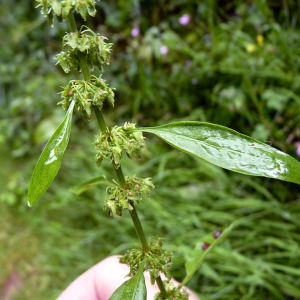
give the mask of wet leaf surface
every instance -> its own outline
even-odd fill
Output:
[[[35,203],[47,190],[57,174],[60,168],[62,161],[64,153],[68,144],[70,135],[71,127],[72,115],[74,106],[74,102],[72,102],[68,110],[64,119],[61,123],[57,128],[49,140],[44,149],[34,169],[29,188],[28,193],[28,205],[32,207]]]
[[[152,133],[156,135],[172,146],[182,151],[195,156],[223,168],[247,175],[270,177],[300,184],[300,163],[294,158],[285,153],[280,151],[275,148],[226,127],[209,123],[199,122],[190,122],[176,122],[161,126],[137,129],[142,131]]]

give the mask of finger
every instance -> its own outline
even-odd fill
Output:
[[[125,281],[129,279],[126,275],[128,274],[130,269],[127,265],[118,263],[120,256],[112,256],[105,259],[98,264],[97,275],[97,282],[100,283],[95,285],[99,287],[98,294],[100,296],[99,300],[107,300],[120,285]],[[147,300],[153,300],[155,295],[160,291],[157,285],[152,285],[150,280],[150,276],[148,272],[144,272],[147,291]],[[186,290],[190,296],[189,295],[189,300],[200,300],[195,293],[190,290],[186,288]],[[176,287],[179,283],[173,279],[172,280]]]
[[[129,268],[127,265],[119,263],[119,256],[110,256],[97,264],[84,273],[71,283],[65,291],[56,300],[70,300],[68,299],[77,300],[108,300],[113,293],[124,281],[129,280],[126,276],[129,272]],[[157,285],[151,285],[149,273],[145,272],[145,281],[147,289],[147,300],[154,300],[154,295],[159,292]],[[190,295],[189,300],[200,300],[193,292],[188,289],[187,291]],[[179,282],[172,280],[176,286]]]

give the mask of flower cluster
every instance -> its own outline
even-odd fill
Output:
[[[89,65],[93,68],[95,66],[102,70],[102,64],[109,64],[110,57],[110,53],[112,45],[111,43],[106,43],[105,41],[107,38],[93,32],[92,30],[85,26],[83,26],[79,32],[75,33],[71,32],[66,34],[63,39],[63,47],[62,52],[55,56],[56,61],[57,59],[57,64],[60,64],[63,69],[67,74],[71,70],[80,70],[81,66],[80,58],[83,57],[88,65]]]
[[[149,198],[149,193],[151,189],[154,189],[154,186],[149,177],[144,179],[135,177],[127,176],[125,178],[125,184],[122,188],[118,185],[112,185],[107,188],[106,194],[106,198],[104,202],[104,210],[108,211],[110,215],[117,215],[121,216],[123,209],[133,210],[133,205],[137,204],[145,197]]]
[[[130,275],[135,275],[138,270],[140,262],[145,261],[145,268],[150,274],[151,283],[154,284],[155,280],[159,276],[161,271],[165,275],[169,282],[170,278],[171,280],[171,276],[168,270],[171,267],[172,263],[171,264],[172,253],[168,251],[163,249],[162,244],[162,239],[158,237],[149,240],[148,243],[149,248],[146,252],[144,249],[140,248],[128,250],[124,255],[124,256],[120,258],[120,263],[126,264],[130,266]]]
[[[100,109],[102,109],[103,103],[104,101],[108,101],[113,107],[114,103],[114,94],[113,90],[109,87],[101,77],[91,76],[90,81],[78,80],[74,80],[70,81],[68,85],[64,87],[64,91],[60,94],[64,101],[59,102],[65,110],[68,108],[70,103],[74,100],[75,102],[75,106],[79,111],[83,111],[85,115],[90,119],[92,111],[92,106],[96,106]]]
[[[129,158],[140,158],[141,154],[141,150],[145,145],[144,138],[141,132],[135,131],[130,131],[130,129],[134,129],[135,125],[130,123],[126,123],[121,127],[115,126],[109,131],[105,133],[100,133],[96,138],[95,146],[96,148],[96,157],[98,166],[100,166],[103,158],[110,158],[113,163],[114,163],[115,167],[119,167],[123,151],[125,151]]]
[[[180,289],[176,286],[174,284],[172,281],[165,280],[164,283],[168,296],[167,300],[168,299],[184,300],[188,300],[189,299],[189,295],[185,288]],[[162,300],[166,299],[164,296],[163,298],[161,293],[157,293],[159,294],[156,294],[154,299],[157,300]]]
[[[38,3],[37,7],[41,7],[41,13],[46,16],[51,26],[53,23],[53,19],[55,14],[59,21],[63,20],[67,18],[71,12],[75,12],[81,15],[84,20],[86,20],[87,15],[95,16],[96,12],[95,5],[95,0],[82,0],[78,1],[70,0],[57,1],[47,0],[36,0]]]

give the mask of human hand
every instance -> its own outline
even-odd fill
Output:
[[[108,300],[112,294],[123,282],[127,280],[126,276],[129,272],[129,268],[127,265],[119,263],[119,256],[111,256],[101,261],[81,275],[70,284],[56,300]],[[153,300],[155,294],[159,292],[158,286],[151,284],[150,279],[147,272],[145,274],[145,279],[147,290],[147,300]],[[200,300],[190,289],[186,289],[189,294],[189,300]],[[179,283],[174,280],[172,280],[175,285]]]

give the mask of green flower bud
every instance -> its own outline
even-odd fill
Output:
[[[154,284],[155,280],[161,272],[165,275],[169,282],[170,278],[171,280],[171,276],[168,270],[171,267],[172,263],[171,264],[172,253],[168,251],[163,249],[162,242],[161,238],[154,238],[149,239],[148,244],[149,247],[146,253],[142,247],[135,249],[130,250],[126,252],[124,256],[120,258],[120,262],[126,264],[130,266],[130,274],[136,274],[138,270],[139,262],[141,261],[145,261],[145,268],[150,274],[151,283]]]
[[[92,111],[92,106],[96,106],[102,110],[103,102],[107,100],[112,104],[113,106],[113,101],[107,97],[109,93],[115,94],[112,91],[101,77],[91,76],[90,81],[78,80],[74,80],[70,81],[68,85],[64,87],[64,89],[61,95],[63,101],[59,102],[65,110],[74,99],[75,103],[75,107],[80,111],[83,111],[85,116],[90,119]]]
[[[53,19],[54,15],[61,21],[67,18],[70,13],[75,12],[79,13],[84,20],[86,20],[87,15],[94,16],[96,15],[95,0],[82,0],[78,1],[68,0],[61,1],[45,0],[36,0],[38,3],[37,7],[41,7],[41,13],[46,16],[50,25],[53,25]]]
[[[142,132],[136,132],[138,131],[134,132],[133,131],[132,135],[135,140],[140,143],[144,143],[144,136],[143,138]]]
[[[154,184],[148,185],[143,184],[144,180],[150,181],[150,178],[146,178],[146,179],[128,176],[125,176],[125,184],[122,188],[118,185],[113,185],[108,187],[106,191],[106,199],[104,203],[104,210],[108,211],[110,215],[122,215],[123,209],[132,210],[134,205],[138,204],[144,197],[149,197],[150,190],[154,188]]]
[[[112,44],[110,43],[106,43],[107,38],[95,33],[89,28],[83,25],[80,32],[74,33],[68,33],[64,36],[63,41],[63,47],[62,52],[54,57],[61,66],[66,73],[70,72],[70,70],[79,70],[81,66],[79,59],[79,57],[83,57],[87,64],[92,68],[96,67],[100,70],[102,70],[102,64],[109,64],[110,55]],[[110,91],[109,97],[110,101],[113,96]]]
[[[105,134],[101,133],[97,136],[95,144],[96,148],[96,157],[107,157],[111,159],[115,164],[117,168],[119,166],[123,150],[127,154],[129,158],[141,158],[141,150],[145,145],[143,136],[140,134],[137,141],[134,137],[133,134],[124,129],[127,127],[135,128],[134,124],[126,123],[121,127],[116,126],[112,128],[110,132]],[[102,143],[105,141],[105,144]]]

